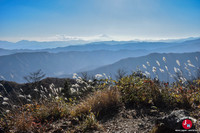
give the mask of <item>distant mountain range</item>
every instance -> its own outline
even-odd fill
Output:
[[[142,50],[137,50],[135,51],[131,50],[109,51],[103,50],[99,50],[101,51],[89,51],[85,52],[77,51],[54,53],[43,52],[25,53],[21,53],[13,54],[5,56],[0,56],[0,78],[10,81],[24,82],[23,77],[31,72],[35,72],[36,70],[41,69],[48,76],[59,76],[64,74],[68,74],[79,71],[84,71],[89,70],[115,62],[121,59],[129,57],[135,57],[140,56],[146,54],[148,54],[148,51]]]
[[[21,49],[34,50],[38,50],[50,48],[63,47],[71,45],[85,44],[90,42],[81,40],[63,41],[46,41],[42,42],[34,41],[22,40],[17,42],[0,41],[0,48],[5,49],[13,50],[18,49],[18,50]]]
[[[169,43],[161,42],[131,42],[133,41],[123,42],[112,41],[102,42],[91,43],[84,45],[78,45],[74,46],[60,47],[53,49],[46,49],[46,51],[51,52],[55,52],[74,51],[85,51],[104,50],[109,50],[113,51],[122,50],[133,50],[142,49],[150,51],[151,53],[156,52],[192,52],[200,50],[200,39],[197,39],[195,40],[186,41],[182,42],[173,42]]]
[[[179,72],[182,71],[183,75],[189,79],[198,75],[198,70],[200,67],[200,52],[195,52],[193,53],[161,53],[163,54],[157,53],[153,53],[145,56],[137,57],[132,57],[124,59],[109,65],[103,66],[99,68],[89,71],[87,71],[88,75],[92,75],[106,73],[104,74],[112,76],[113,79],[117,73],[119,69],[123,70],[129,74],[133,71],[141,70],[144,74],[146,70],[148,72],[149,72],[151,77],[155,78],[157,74],[160,80],[171,81],[175,80],[171,77],[170,79],[170,75],[172,76],[176,75],[175,71]],[[156,67],[156,71],[155,74],[152,70],[153,67]],[[185,69],[189,69],[191,73],[191,77],[189,77],[189,71]],[[167,58],[166,59],[166,63],[164,62],[163,57]],[[180,63],[180,67],[177,63],[177,59]],[[160,65],[160,66],[155,62],[158,61]],[[150,66],[146,63],[149,62]],[[191,66],[191,64],[193,65],[195,66]],[[165,66],[167,66],[167,70],[166,68]],[[161,72],[161,71],[164,71],[165,72]],[[146,75],[149,76],[148,74]]]
[[[200,39],[196,39],[194,40],[185,41],[177,42],[147,42],[127,41],[116,41],[96,42],[90,43],[82,45],[72,45],[64,47],[50,48],[45,48],[46,46],[50,47],[54,46],[58,46],[63,45],[61,44],[66,45],[67,42],[38,42],[22,41],[18,42],[14,44],[10,44],[10,42],[4,42],[0,41],[0,56],[5,55],[14,54],[14,53],[35,52],[44,52],[55,53],[73,51],[85,51],[106,50],[114,51],[125,50],[145,50],[151,52],[149,53],[157,52],[161,52],[159,53],[166,52],[172,52],[176,53],[187,52],[194,52],[199,50],[200,48]],[[44,48],[46,49],[35,49],[36,47]],[[8,49],[3,49],[5,47]],[[34,45],[34,47],[31,46]],[[22,48],[20,49],[17,48]]]
[[[103,69],[99,68],[116,62],[122,59],[130,57],[135,57],[144,56],[151,53],[173,53],[196,52],[200,52],[200,39],[181,42],[174,42],[170,43],[160,42],[136,42],[132,41],[124,42],[111,41],[103,42],[98,42],[81,45],[71,46],[48,49],[35,50],[19,49],[10,50],[4,49],[0,49],[0,79],[19,82],[24,82],[23,77],[31,72],[41,69],[47,76],[54,77],[59,77],[65,75],[69,75],[75,72],[87,71],[92,74],[105,71],[104,73],[111,72],[112,74],[122,65],[121,63],[108,69]],[[123,64],[125,68],[128,67],[135,68],[135,65],[141,65],[143,58],[135,61],[133,65],[126,62]],[[153,63],[155,57],[149,57],[152,63]],[[170,60],[174,61],[173,57],[170,58]],[[183,56],[187,59],[184,53]],[[181,59],[181,61],[186,61],[184,60]],[[95,70],[91,72],[90,70]]]
[[[34,41],[22,40],[17,42],[13,42],[3,41],[0,40],[0,49],[6,49],[13,50],[18,49],[37,50],[46,49],[50,49],[60,47],[66,47],[72,45],[80,45],[87,44],[91,43],[92,45],[95,44],[102,44],[102,43],[110,45],[114,45],[130,43],[151,42],[158,42],[175,43],[180,43],[186,41],[200,39],[200,37],[193,37],[177,39],[166,39],[154,41],[152,40],[147,40],[143,41],[141,40],[123,41],[105,41],[93,42],[96,40],[90,41],[86,41],[82,39],[78,38],[71,38],[71,37],[67,39],[69,40],[63,41]],[[104,39],[108,37],[109,39],[108,35],[104,35],[104,34],[97,37],[103,38],[101,37],[105,38]]]

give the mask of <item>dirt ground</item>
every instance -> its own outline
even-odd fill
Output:
[[[119,112],[108,117],[107,119],[107,116],[101,120],[99,122],[102,127],[102,130],[98,131],[88,131],[88,133],[148,133],[151,131],[155,124],[155,120],[159,117],[161,117],[165,115],[166,113],[160,111],[143,109],[139,110],[140,109],[129,109],[121,108]],[[49,133],[63,133],[68,132],[65,130],[69,129],[70,121],[68,121],[63,119],[53,124],[54,125],[52,130],[49,130]]]

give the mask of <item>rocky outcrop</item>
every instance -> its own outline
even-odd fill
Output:
[[[195,128],[195,127],[197,120],[194,118],[190,117],[189,113],[185,110],[176,110],[172,111],[170,114],[163,116],[165,117],[158,118],[155,123],[155,127],[152,129],[151,133],[175,133],[182,132],[187,133],[187,132],[191,133],[195,133],[197,132]],[[183,125],[184,120],[187,120],[185,119],[190,120],[191,120],[192,124],[191,128],[187,129],[184,129],[182,123]]]

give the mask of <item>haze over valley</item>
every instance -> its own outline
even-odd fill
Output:
[[[87,44],[81,45],[77,45],[62,47],[47,49],[41,49],[37,50],[33,49],[11,49],[13,50],[5,49],[1,49],[0,64],[1,67],[0,72],[0,77],[2,80],[6,80],[18,82],[24,82],[26,81],[22,78],[32,72],[36,71],[40,69],[45,73],[47,77],[64,77],[65,74],[68,77],[74,73],[89,71],[93,70],[93,75],[94,75],[100,72],[97,68],[112,64],[126,58],[132,57],[149,56],[149,62],[155,64],[156,58],[149,53],[183,53],[183,56],[183,57],[187,57],[184,53],[199,52],[200,47],[200,39],[191,40],[180,42],[156,42],[122,41],[111,41],[95,42]],[[133,65],[127,64],[129,63],[124,63],[124,66],[119,65],[118,69],[123,68],[129,72],[132,70],[136,71],[136,66],[141,66],[148,60],[142,61],[132,61]],[[113,76],[117,69],[110,68],[110,70],[105,70],[105,73],[109,74],[109,71]],[[196,57],[194,55],[192,58],[182,58],[180,61],[185,63],[188,59],[192,60]],[[171,61],[170,57],[169,61],[174,63],[168,63],[168,67],[172,67],[175,62],[175,58]],[[38,42],[32,43],[31,46],[33,45],[37,46],[38,45],[43,45]],[[26,45],[30,45],[28,42]],[[19,43],[15,45],[20,45]],[[198,57],[198,53],[196,56]],[[104,69],[101,73],[103,73]],[[97,70],[97,72],[94,71]]]

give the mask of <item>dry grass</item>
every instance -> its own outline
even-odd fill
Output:
[[[12,125],[10,124],[14,125],[15,131],[28,132],[30,132],[32,128],[32,124],[34,120],[33,117],[28,113],[24,112],[22,113],[15,114],[15,118],[11,121],[9,122],[13,122],[9,124]]]
[[[24,132],[28,132],[38,129],[36,130],[40,130],[44,127],[41,126],[46,123],[47,125],[48,123],[48,122],[56,120],[62,117],[64,117],[68,115],[69,113],[68,105],[62,101],[49,101],[51,102],[46,102],[43,104],[27,104],[10,112],[10,113],[5,114],[5,117],[2,118],[0,122],[2,130],[3,129],[5,130],[3,131]]]
[[[56,120],[60,118],[68,115],[68,110],[69,112],[68,105],[62,102],[58,102],[58,101],[56,102],[52,102],[44,104],[41,105],[37,107],[35,111],[32,111],[32,114],[34,118],[42,122],[44,122],[46,120]]]
[[[101,90],[97,91],[92,94],[89,96],[84,100],[75,106],[71,111],[71,115],[74,116],[78,116],[84,114],[88,114],[90,112],[94,112],[96,114],[100,114],[104,112],[109,111],[111,109],[118,107],[120,104],[120,94],[118,90],[114,88],[115,89],[107,90],[109,89]]]
[[[99,122],[97,120],[95,115],[93,114],[95,113],[90,112],[90,114],[86,115],[86,117],[83,121],[78,128],[81,132],[83,132],[95,130],[102,130],[103,128],[101,124],[99,124]]]

